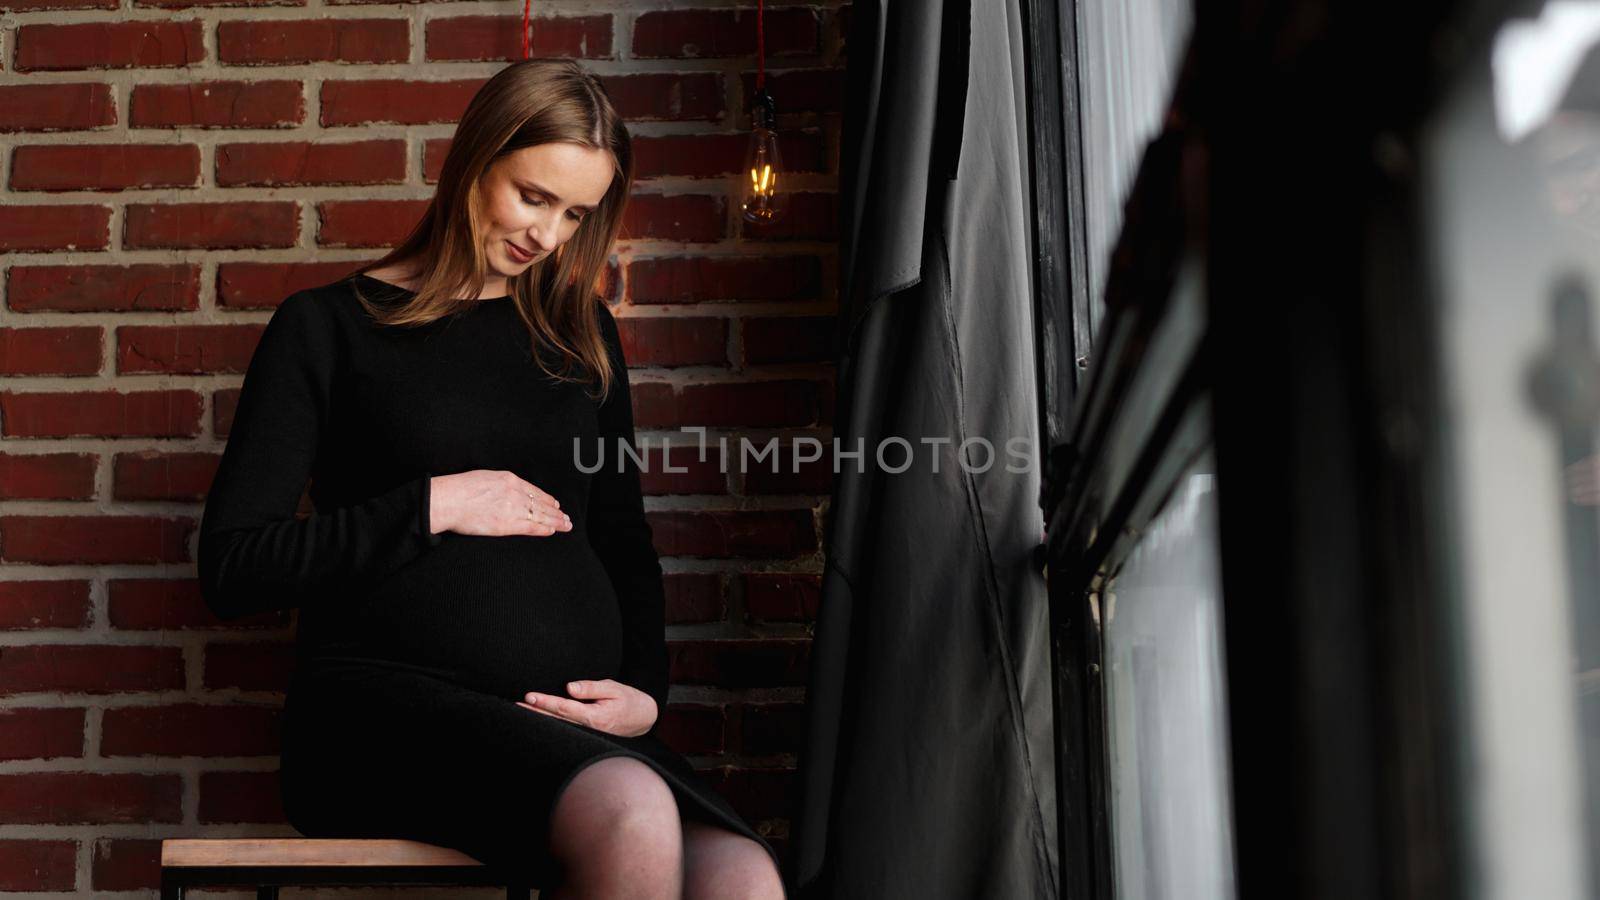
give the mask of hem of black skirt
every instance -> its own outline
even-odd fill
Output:
[[[730,816],[704,799],[694,787],[684,782],[658,762],[642,752],[613,744],[611,749],[590,757],[559,782],[552,795],[551,809],[574,777],[586,767],[603,759],[619,756],[635,758],[647,764],[673,788],[675,796],[691,798],[702,819],[708,819],[754,840],[766,850],[778,871],[787,896],[787,884],[782,875],[782,866],[776,851],[767,840],[739,816]],[[393,667],[437,678],[458,687],[477,689],[449,675],[456,674],[437,668],[391,661],[353,657],[326,657],[316,661],[323,663],[343,663],[375,668]],[[297,666],[296,680],[309,676],[316,671],[316,666],[306,665],[303,670]],[[616,737],[605,732],[578,725],[603,739]],[[296,693],[292,684],[289,694]],[[654,725],[649,734],[655,733]]]
[[[723,825],[756,841],[770,856],[783,882],[781,862],[769,842],[740,817],[736,816],[731,817],[702,798],[693,787],[685,783],[655,760],[638,751],[622,748],[616,748],[591,757],[572,772],[557,785],[552,795],[552,811],[567,786],[584,769],[602,760],[615,757],[630,757],[646,763],[671,787],[680,799],[685,796],[691,798],[697,811],[702,813],[701,818],[710,818],[714,824]]]

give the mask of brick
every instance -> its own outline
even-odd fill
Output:
[[[10,188],[15,191],[66,191],[71,190],[116,191],[138,188],[191,187],[198,184],[199,148],[191,144],[89,144],[85,145],[36,145],[19,147],[13,152]]]
[[[131,563],[191,563],[186,543],[197,525],[193,519],[150,516],[109,515],[60,516],[12,514],[0,523],[0,561],[46,565]]]
[[[89,582],[81,579],[41,580],[0,581],[0,629],[83,628],[89,624],[90,606]]]
[[[756,224],[740,219],[744,237],[765,240],[793,240],[836,241],[838,232],[837,196],[831,193],[802,192],[789,195],[787,202],[787,209],[782,217],[770,223]]]
[[[600,278],[600,284],[597,289],[603,301],[614,307],[621,300],[621,269],[619,261],[616,255],[612,255],[608,259]]]
[[[192,437],[199,435],[200,395],[192,390],[149,390],[124,392],[110,391],[0,393],[0,420],[4,437]]]
[[[668,624],[686,624],[719,621],[727,614],[722,592],[721,576],[715,573],[669,573],[663,577],[666,605],[666,620]]]
[[[0,694],[40,692],[61,692],[99,694],[180,689],[184,686],[184,666],[181,647],[102,645],[22,645],[0,648]]]
[[[822,113],[839,113],[843,108],[845,81],[845,68],[838,67],[823,69],[799,69],[766,73],[766,87],[776,101],[778,115],[801,112]],[[742,75],[744,97],[755,96],[755,73],[751,71]]]
[[[6,0],[0,7],[0,12],[23,12],[59,9],[115,9],[119,7],[119,0]]]
[[[274,308],[288,296],[303,289],[323,286],[339,280],[360,266],[362,261],[341,261],[343,262],[225,263],[219,265],[216,285],[218,304],[229,308],[248,309]]]
[[[400,183],[405,179],[406,143],[402,140],[372,140],[340,143],[305,142],[245,143],[219,145],[216,151],[216,184],[221,187],[252,186],[281,186]]]
[[[769,301],[810,300],[818,297],[822,291],[821,262],[815,255],[789,256],[685,257],[637,258],[629,263],[626,273],[628,299],[634,303],[691,303],[721,301]]]
[[[198,821],[204,824],[235,823],[250,823],[273,824],[286,822],[281,804],[278,771],[245,771],[241,772],[206,772],[201,774]]]
[[[0,328],[0,375],[92,375],[99,371],[103,332],[97,327]]]
[[[721,451],[714,441],[708,440],[705,446],[705,460],[700,461],[701,449],[698,445],[676,446],[668,456],[667,448],[652,441],[647,445],[638,447],[644,462],[640,467],[643,492],[649,495],[694,494],[724,495],[728,493],[727,477],[721,462]],[[686,470],[682,472],[668,471],[668,467]],[[609,452],[614,449],[608,446],[604,449]]]
[[[686,426],[801,427],[818,423],[818,395],[821,389],[818,383],[796,380],[772,380],[683,385],[675,389],[662,383],[644,382],[634,387],[633,396],[636,426],[643,428],[673,428]],[[737,444],[730,442],[730,449],[737,450]]]
[[[633,30],[633,56],[637,58],[689,59],[755,55],[757,22],[755,9],[738,10],[677,10],[644,12],[636,19]],[[813,10],[805,8],[789,8],[766,11],[764,50],[768,57],[818,53],[820,49],[817,17]]]
[[[93,498],[96,458],[93,454],[73,453],[42,453],[24,454],[0,453],[0,499],[86,500]]]
[[[302,7],[307,5],[307,0],[133,0],[134,8],[182,9],[216,7]]]
[[[635,177],[641,179],[665,177],[713,178],[743,173],[750,140],[748,131],[723,134],[695,134],[640,136],[633,139]],[[825,172],[828,168],[827,148],[822,133],[815,129],[787,130],[780,134],[779,145],[783,172]]]
[[[727,708],[721,704],[703,704],[669,703],[661,716],[658,735],[667,745],[682,754],[699,755],[722,753],[725,745],[724,734],[727,723]]]
[[[826,496],[834,490],[834,462],[829,442],[822,440],[820,448],[815,445],[785,445],[782,449],[782,464],[775,473],[770,466],[753,466],[744,475],[744,495],[751,496],[775,495],[797,495]],[[897,465],[904,452],[892,447],[885,451],[885,460]],[[807,457],[816,454],[821,449],[821,456],[814,461]],[[840,468],[852,463],[840,460]],[[797,453],[801,457],[797,464]]]
[[[618,320],[619,334],[629,365],[667,367],[701,365],[728,366],[728,320],[718,317],[626,317]]]
[[[100,371],[104,332],[99,326],[43,326],[39,327],[0,327],[0,375],[20,376],[35,375],[94,375]]]
[[[74,24],[28,24],[20,26],[16,31],[14,65],[16,71],[182,67],[203,61],[205,56],[202,40],[202,24],[199,20],[177,21],[146,20],[123,22],[98,22]]]
[[[0,86],[0,132],[82,130],[111,126],[117,123],[116,107],[110,86],[104,83],[54,83],[50,84],[17,84]]]
[[[161,839],[115,838],[96,840],[92,860],[92,885],[96,892],[150,890],[159,888]]]
[[[234,413],[236,409],[240,391],[237,387],[213,392],[213,431],[219,438],[225,438],[229,434]]]
[[[430,138],[424,142],[423,175],[425,183],[434,184],[438,182],[447,153],[452,142],[450,138]]]
[[[714,685],[729,688],[805,686],[809,660],[810,641],[801,639],[752,638],[742,639],[683,640],[668,643],[671,662],[671,681],[676,684]]]
[[[719,777],[708,777],[711,782],[741,816],[752,822],[776,818],[793,818],[798,807],[799,781],[794,768],[748,768],[727,766],[718,770]],[[708,771],[702,775],[712,776]]]
[[[21,774],[0,774],[0,824],[119,824],[178,823],[182,820],[181,803],[182,787],[181,776],[174,774],[36,772]]]
[[[113,465],[113,499],[128,501],[205,501],[221,457],[217,454],[201,452],[171,453],[156,451],[136,451],[115,454]]]
[[[324,127],[380,123],[415,124],[455,123],[472,97],[488,79],[475,79],[435,82],[399,80],[329,80],[322,83],[320,124]]]
[[[75,890],[77,843],[72,840],[50,840],[0,839],[0,891],[13,892],[62,892]]]
[[[142,84],[133,86],[130,102],[130,124],[135,127],[262,128],[292,127],[304,121],[305,105],[302,85],[299,81],[275,80],[271,81],[205,81],[174,84]]]
[[[814,622],[820,605],[821,585],[820,576],[804,574],[747,573],[742,576],[745,598],[746,613],[753,621]]]
[[[104,206],[80,204],[68,205],[9,205],[0,205],[0,253],[72,250],[103,250],[109,247],[110,208]]]
[[[320,246],[355,247],[388,247],[400,243],[416,226],[430,204],[429,200],[352,200],[348,201],[325,201],[318,204],[319,225],[316,240]]]
[[[798,754],[804,745],[807,731],[807,707],[801,703],[753,703],[744,705],[741,711],[740,751],[754,755]]]
[[[108,617],[111,628],[128,630],[236,629],[286,626],[289,622],[289,612],[270,612],[246,616],[225,622],[214,615],[201,597],[198,581],[192,577],[182,578],[114,578],[107,581]]]
[[[208,690],[234,688],[253,691],[286,691],[293,670],[294,648],[292,644],[278,643],[230,643],[208,644],[203,665],[203,685]]]
[[[77,312],[183,311],[199,309],[199,266],[195,264],[149,264],[103,265],[13,266],[9,269],[7,293],[10,310],[21,312],[50,311]]]
[[[425,39],[425,58],[429,61],[465,60],[514,62],[522,58],[522,20],[520,13],[514,16],[458,16],[428,20]],[[612,56],[612,19],[610,15],[550,16],[534,15],[531,24],[531,56],[538,58],[608,58]]]
[[[826,495],[831,493],[834,477],[831,441],[818,439],[821,446],[786,442],[781,446],[781,462],[775,472],[770,464],[755,465],[753,461],[744,474],[743,494],[748,495],[790,495],[795,494]],[[886,455],[886,459],[895,462],[900,458]],[[811,455],[819,455],[816,460],[806,460]],[[840,465],[851,464],[847,460]]]
[[[237,201],[222,203],[202,203],[128,204],[125,222],[124,247],[130,249],[195,249],[278,248],[295,246],[298,236],[298,203],[291,201]]]
[[[721,75],[713,73],[645,73],[641,74],[604,76],[601,80],[620,115],[631,121],[660,120],[720,120],[725,112],[723,80]]]
[[[743,360],[744,365],[808,362],[836,362],[838,353],[837,338],[838,322],[837,315],[823,316],[796,316],[744,317],[739,320],[742,334]]]
[[[636,428],[679,428],[683,425],[667,425],[675,420],[677,413],[677,403],[676,388],[672,383],[655,381],[643,381],[633,377],[630,388]],[[694,426],[700,423],[687,423]],[[4,395],[0,395],[1,403]]]
[[[118,373],[216,374],[245,372],[265,326],[260,324],[223,325],[124,325],[117,328],[116,365]]]
[[[62,758],[79,758],[83,756],[84,734],[86,711],[80,707],[63,708],[14,708],[0,709],[0,760]]]
[[[726,199],[720,196],[696,195],[633,194],[625,208],[620,240],[655,239],[688,242],[706,242],[719,240],[726,236]]]
[[[664,556],[701,557],[791,558],[813,553],[817,546],[811,510],[798,510],[682,511],[650,512],[648,518],[659,553]]]
[[[281,710],[277,707],[186,703],[160,706],[138,706],[107,709],[103,714],[100,752],[102,756],[219,757],[276,755],[280,750]]]
[[[221,21],[217,28],[217,52],[219,61],[232,65],[289,64],[328,62],[353,63],[401,63],[408,59],[410,50],[409,25],[404,19],[311,19],[261,21],[239,20]]]

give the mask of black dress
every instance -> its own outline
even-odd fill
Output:
[[[198,569],[202,596],[222,618],[298,606],[296,661],[285,704],[281,760],[282,798],[289,823],[310,837],[403,837],[456,848],[532,887],[551,883],[548,819],[558,793],[585,765],[610,756],[631,756],[651,766],[670,785],[683,815],[729,828],[773,849],[655,731],[624,738],[522,708],[515,703],[531,690],[564,696],[571,680],[611,678],[646,691],[665,710],[668,669],[661,570],[644,514],[637,463],[617,446],[634,440],[630,393],[615,321],[599,300],[601,326],[618,377],[604,403],[544,375],[532,359],[528,334],[509,298],[491,299],[421,328],[377,326],[351,290],[379,300],[409,296],[393,285],[360,275],[287,297],[267,324],[245,376],[230,435],[203,512]],[[547,537],[430,534],[429,477],[478,469],[509,470],[555,497],[574,527]],[[294,518],[309,475],[314,514]]]

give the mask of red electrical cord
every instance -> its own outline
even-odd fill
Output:
[[[757,91],[763,90],[765,73],[764,66],[764,0],[758,0],[757,42],[758,64],[758,71],[755,83],[755,87]]]
[[[530,25],[529,25],[531,6],[531,0],[525,0],[522,22],[521,43],[522,58],[525,60],[529,58],[530,54]]]

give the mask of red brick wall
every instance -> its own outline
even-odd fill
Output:
[[[159,837],[285,835],[275,785],[278,715],[290,659],[293,617],[268,616],[224,627],[203,609],[193,579],[197,524],[247,362],[270,310],[294,289],[334,279],[400,236],[429,194],[456,116],[480,83],[519,52],[519,6],[459,13],[452,4],[322,3],[317,0],[0,0],[0,446],[0,891],[149,892]],[[745,231],[736,212],[748,98],[754,79],[752,8],[666,9],[666,0],[612,0],[550,14],[537,2],[536,55],[583,57],[601,75],[633,126],[641,178],[617,255],[617,291],[642,437],[697,424],[731,436],[831,435],[837,171],[844,15],[839,1],[783,5],[768,12],[769,83],[780,105],[795,195],[789,219],[763,235]],[[649,474],[647,504],[668,575],[674,684],[664,731],[786,853],[810,627],[816,609],[826,468],[779,475],[695,465],[685,474]]]

